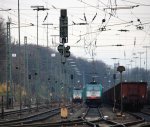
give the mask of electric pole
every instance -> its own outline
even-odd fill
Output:
[[[140,70],[139,77],[139,81],[142,81],[141,75],[142,77],[141,70],[141,55],[145,53],[143,52],[138,52],[140,56]]]
[[[37,110],[38,112],[38,102],[39,104],[38,99],[38,89],[40,82],[39,84],[40,78],[40,72],[39,68],[40,70],[39,66],[40,68],[39,61],[39,56],[37,55],[39,50],[38,49],[39,42],[38,41],[38,12],[41,11],[50,10],[48,8],[44,8],[44,6],[32,6],[30,7],[34,9],[33,10],[37,11],[37,49],[36,58],[37,62],[36,60],[37,64],[36,65],[36,70],[35,75],[37,79],[36,88],[36,98]]]
[[[48,63],[49,65],[49,54],[47,54],[47,62],[46,60],[47,64],[46,62],[47,70],[47,86],[50,86],[49,85],[50,81],[49,83],[50,78],[49,69]],[[47,27],[47,36],[46,34],[47,42],[47,52],[49,48],[49,42],[48,33],[49,35],[48,26],[50,25],[54,25],[51,23],[45,23],[41,25],[46,25]],[[49,96],[49,87],[47,89],[47,99]]]
[[[147,54],[148,56],[147,52],[147,48],[150,48],[150,46],[143,46],[143,48],[146,48],[146,82],[148,82],[148,76],[147,63],[148,63],[147,60]]]
[[[12,77],[11,73],[12,75],[11,70],[11,56],[12,58],[11,53],[11,43],[10,28],[10,21],[8,21],[7,24],[7,47],[6,45],[7,49],[6,47],[7,57],[7,81],[6,79],[7,87],[6,99],[7,98],[6,104],[6,108],[8,109],[10,105],[10,102],[11,102],[12,105],[12,101],[13,101],[11,97],[11,101],[8,100],[10,100],[10,96],[12,84]]]

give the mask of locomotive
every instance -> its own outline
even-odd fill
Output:
[[[83,92],[82,88],[75,88],[73,89],[73,93],[72,102],[75,103],[82,103],[83,101]]]
[[[91,82],[85,85],[84,92],[84,96],[85,104],[89,107],[99,107],[101,104],[102,88],[102,85],[101,84],[94,81]]]
[[[117,107],[117,104],[119,109],[121,102],[121,98],[122,100],[123,110],[136,111],[140,111],[143,107],[147,100],[147,82],[122,82],[122,84],[120,83],[115,86],[115,92],[116,105]],[[104,100],[106,103],[113,104],[114,102],[114,87],[111,88],[103,93]],[[121,92],[121,87],[122,89],[122,95]]]

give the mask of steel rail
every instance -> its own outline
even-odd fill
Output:
[[[61,108],[55,108],[57,109],[50,110],[40,113],[34,115],[30,115],[30,116],[18,119],[11,120],[7,121],[1,121],[0,126],[4,127],[5,126],[10,126],[20,124],[18,125],[24,124],[36,122],[41,121],[48,119],[48,118],[53,116],[59,113],[60,112],[59,109]],[[58,111],[55,113],[51,113],[54,111]]]
[[[11,115],[12,114],[16,114],[20,113],[20,109],[18,109],[16,110],[8,111],[4,112],[4,116]],[[36,107],[32,107],[29,109],[30,108],[26,108],[22,109],[22,112],[26,112],[27,111],[36,109]],[[46,106],[41,106],[38,108],[42,109],[47,107]],[[1,117],[1,112],[0,115]],[[1,124],[1,120],[0,122]]]

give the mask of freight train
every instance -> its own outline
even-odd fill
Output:
[[[83,92],[82,88],[75,88],[73,89],[73,93],[72,102],[75,103],[82,103],[83,101]]]
[[[116,106],[120,107],[121,101],[122,98],[122,102],[123,110],[138,111],[140,111],[143,107],[147,100],[147,83],[145,82],[122,82],[122,86],[121,83],[117,84],[114,89],[114,87],[112,87],[112,88],[108,90],[103,93],[104,101],[105,102],[110,103],[108,104],[113,104],[114,102],[114,91],[115,91]],[[122,89],[122,94],[121,91],[121,87]]]
[[[148,87],[147,90],[147,104],[150,105],[150,87]]]
[[[101,102],[102,92],[102,85],[101,84],[94,81],[90,83],[85,85],[84,90],[84,98],[85,104],[89,107],[97,107],[101,106]]]

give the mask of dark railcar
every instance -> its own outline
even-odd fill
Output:
[[[123,82],[122,85],[122,96],[121,93],[121,84],[120,82],[117,86],[116,84],[115,88],[116,104],[119,105],[121,104],[121,95],[122,97],[122,102],[124,111],[125,110],[136,111],[140,111],[143,107],[146,102],[147,98],[147,83],[145,82]],[[114,103],[114,87],[112,87],[112,88],[107,91],[106,90],[103,94],[105,103],[106,102],[112,104]]]

